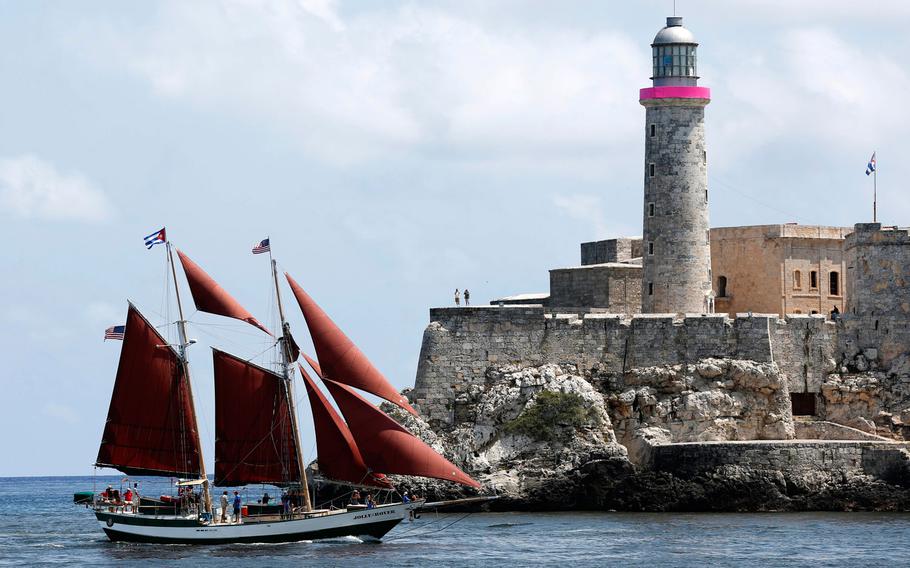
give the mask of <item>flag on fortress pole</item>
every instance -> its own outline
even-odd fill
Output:
[[[865,172],[867,176],[873,175],[874,196],[873,203],[873,223],[877,222],[877,185],[876,152],[874,151],[872,156],[870,159]]]

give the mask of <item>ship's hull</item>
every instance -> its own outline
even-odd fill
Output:
[[[94,511],[100,526],[112,541],[171,544],[279,543],[353,536],[362,538],[379,540],[408,515],[408,504],[382,505],[374,509],[339,512],[307,517],[303,519],[246,521],[236,524],[202,523],[193,518],[163,517]]]

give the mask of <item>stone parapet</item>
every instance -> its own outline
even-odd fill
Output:
[[[846,476],[865,475],[888,478],[890,473],[904,471],[907,467],[910,444],[894,442],[860,441],[815,441],[795,440],[788,441],[714,442],[667,444],[654,446],[651,450],[652,466],[655,470],[667,472],[684,479],[708,473],[727,466],[738,466],[749,469],[777,471],[787,473],[813,473],[834,471]]]
[[[509,364],[525,367],[549,363],[573,366],[582,374],[597,366],[600,372],[621,374],[635,368],[694,363],[705,358],[729,358],[778,363],[795,392],[816,392],[834,355],[834,326],[820,317],[798,317],[782,320],[775,314],[748,314],[732,319],[723,314],[642,314],[631,316],[602,313],[552,313],[540,306],[484,306],[465,308],[437,308],[430,310],[431,321],[424,334],[415,386],[410,396],[423,416],[438,423],[451,423],[455,397],[485,385],[487,368]]]

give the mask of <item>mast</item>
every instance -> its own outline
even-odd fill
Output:
[[[186,387],[191,407],[195,407],[186,354],[187,339],[186,326],[180,295],[179,288],[173,256],[171,244],[169,240],[166,244],[169,262],[175,288],[179,319],[177,323],[180,343],[179,348],[180,361],[184,368],[184,374],[186,378]],[[203,496],[205,513],[212,514],[212,506],[209,482],[206,474],[199,431],[198,422],[194,430],[197,445],[199,449],[199,473],[203,481]]]
[[[304,499],[304,509],[308,512],[313,510],[310,498],[303,454],[301,446],[295,401],[293,391],[293,380],[292,341],[289,331],[289,325],[286,321],[282,303],[277,272],[277,263],[269,252],[281,325],[280,349],[285,386],[295,444],[297,452],[298,468],[300,475],[299,483]]]

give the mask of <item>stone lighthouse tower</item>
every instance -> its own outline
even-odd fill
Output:
[[[710,89],[697,86],[696,41],[692,33],[682,26],[682,17],[668,17],[666,26],[658,32],[652,44],[653,86],[640,90],[640,102],[646,109],[645,134],[642,313],[701,313],[712,310],[708,213],[707,162],[704,127],[704,110],[710,99]]]

